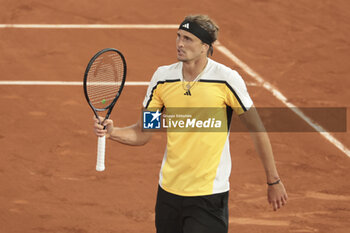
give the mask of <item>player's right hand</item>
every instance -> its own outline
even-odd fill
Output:
[[[100,121],[94,116],[94,131],[96,135],[96,136],[101,137],[105,136],[108,138],[112,132],[114,127],[113,125],[113,121],[110,119],[108,119],[104,121],[104,119],[103,117],[99,117]],[[102,123],[103,121],[103,125],[100,124],[100,122]]]

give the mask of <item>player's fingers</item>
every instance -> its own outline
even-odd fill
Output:
[[[99,132],[95,132],[96,136],[101,137],[105,135]]]
[[[104,126],[113,125],[113,121],[110,119],[106,119],[108,120],[105,120],[103,124]]]
[[[279,209],[281,208],[281,201],[280,200],[276,200],[278,210]]]
[[[99,115],[97,119],[95,115],[93,115],[93,119],[98,122],[99,122],[100,119],[101,123],[104,119],[104,118],[100,116]]]
[[[283,197],[282,197],[280,202],[283,207],[286,203],[286,202]]]
[[[99,124],[103,122],[104,118],[99,116],[99,118],[96,118],[95,114],[93,118],[95,123]]]
[[[105,130],[104,127],[100,125],[97,125],[96,129],[95,127],[95,131],[99,133],[103,133],[106,132],[106,128]]]
[[[108,130],[100,129],[96,129],[95,132],[96,135],[100,137],[105,136],[105,135],[107,131]]]
[[[273,210],[276,211],[277,209],[277,205],[276,201],[273,201],[272,204]]]
[[[105,127],[103,126],[100,124],[98,123],[100,122],[95,122],[94,127],[96,129],[102,129]]]
[[[287,198],[284,194],[281,199],[282,203],[282,205],[288,204],[287,203]]]
[[[105,118],[104,118],[100,116],[99,115],[99,119],[101,123],[103,122]]]

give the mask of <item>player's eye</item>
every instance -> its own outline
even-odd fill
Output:
[[[188,41],[192,41],[192,39],[190,37],[184,36],[184,40]]]

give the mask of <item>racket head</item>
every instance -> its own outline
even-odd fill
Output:
[[[87,66],[84,75],[84,80],[83,84],[85,97],[88,103],[94,112],[95,115],[99,120],[97,112],[108,111],[106,117],[107,119],[123,89],[125,83],[127,67],[125,58],[121,52],[116,49],[112,48],[107,48],[98,52],[92,57]]]

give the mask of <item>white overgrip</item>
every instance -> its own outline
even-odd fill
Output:
[[[98,137],[97,157],[97,161],[96,168],[97,171],[104,171],[105,169],[105,149],[106,137],[104,136],[102,137]]]

